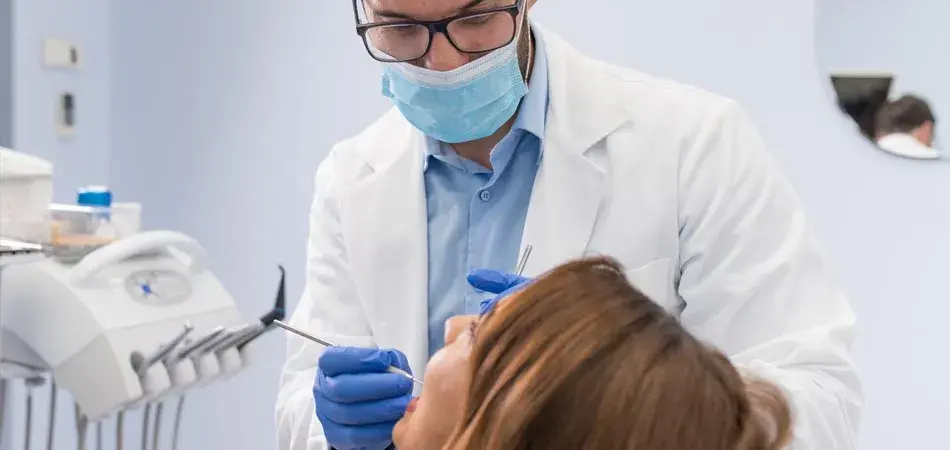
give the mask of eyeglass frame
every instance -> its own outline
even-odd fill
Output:
[[[511,44],[517,35],[518,17],[526,0],[518,0],[512,5],[489,8],[483,10],[471,11],[436,21],[402,20],[387,22],[379,22],[361,23],[357,2],[362,0],[352,0],[357,33],[363,42],[367,52],[375,60],[385,63],[400,63],[418,60],[426,56],[431,49],[435,34],[443,34],[448,42],[459,52],[467,54],[474,54],[490,52]],[[460,19],[488,14],[497,12],[508,12],[515,23],[515,30],[510,38],[503,44],[491,49],[475,51],[467,51],[460,49],[451,37],[448,31],[448,27],[450,23]],[[384,26],[397,26],[399,25],[422,25],[428,30],[428,40],[426,49],[419,57],[400,60],[386,60],[378,58],[371,49],[366,37],[367,30]]]

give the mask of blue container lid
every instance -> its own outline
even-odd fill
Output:
[[[112,195],[108,188],[104,186],[89,186],[78,189],[77,204],[84,206],[103,207],[111,207],[112,199]]]

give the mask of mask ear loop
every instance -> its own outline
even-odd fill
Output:
[[[534,54],[535,48],[533,40],[530,34],[530,26],[528,18],[528,9],[523,9],[521,13],[523,14],[523,18],[520,22],[519,29],[516,35],[516,40],[521,40],[521,34],[526,27],[529,33],[527,47],[528,45],[528,52],[526,64],[523,76],[526,84],[529,81],[533,68],[535,56]]]

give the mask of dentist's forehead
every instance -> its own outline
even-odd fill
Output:
[[[368,13],[378,16],[383,16],[424,20],[435,20],[452,16],[470,9],[497,6],[513,3],[514,0],[364,0]]]

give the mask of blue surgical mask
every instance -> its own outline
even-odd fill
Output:
[[[519,65],[517,47],[519,40],[517,36],[512,43],[454,70],[445,72],[434,71],[406,63],[385,64],[382,82],[383,95],[390,98],[406,119],[414,126],[430,137],[448,143],[458,143],[472,141],[490,136],[514,116],[522,99],[528,90]]]

